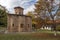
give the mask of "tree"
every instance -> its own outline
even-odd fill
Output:
[[[33,17],[32,18],[32,24],[35,24],[35,20],[34,19],[35,17],[33,13],[31,12],[29,12],[25,15]]]
[[[39,0],[35,5],[36,8],[35,11],[36,12],[38,17],[36,17],[42,19],[42,23],[41,24],[45,26],[48,24],[46,23],[49,19],[50,18],[46,15],[48,15],[46,11],[46,3],[45,5],[46,1],[44,0]],[[43,20],[44,20],[44,21],[43,22]]]
[[[35,4],[35,7],[36,7],[35,12],[39,15],[40,15],[41,18],[41,15],[40,14],[42,13],[43,14],[43,11],[45,14],[48,13],[51,21],[52,20],[53,23],[52,25],[52,30],[56,31],[56,22],[55,22],[55,18],[59,9],[59,5],[58,4],[54,5],[55,4],[55,0],[40,0]],[[56,8],[58,6],[58,9]],[[55,12],[55,10],[57,11]],[[53,12],[55,12],[54,14]],[[55,8],[56,8],[56,9]],[[57,9],[57,10],[56,9]]]
[[[57,13],[56,18],[58,20],[60,20],[60,2],[59,5],[59,9]]]
[[[0,9],[0,26],[2,27],[6,27],[7,25],[7,15],[6,10],[4,10]]]
[[[53,28],[52,26],[53,30],[56,30],[55,17],[57,13],[58,9],[57,10],[54,14],[51,12],[55,11],[55,9],[56,5],[54,5],[55,1],[56,0],[39,0],[35,5],[36,8],[35,11],[39,16],[42,12],[42,15],[44,11],[45,14],[48,13],[50,18],[53,22],[53,26],[52,24]],[[41,16],[40,15],[40,17],[41,17]]]
[[[35,14],[36,16],[36,14],[31,13],[33,12],[29,12],[25,15],[33,17],[32,18],[32,26],[36,29],[40,29],[43,23],[43,21],[41,20],[44,20],[38,17],[36,18]]]

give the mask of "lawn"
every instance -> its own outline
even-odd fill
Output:
[[[38,32],[34,32],[32,33],[18,33],[14,34],[16,33],[10,34],[0,34],[0,40],[60,40],[60,34],[57,34],[57,36],[54,36],[53,33],[48,33]]]

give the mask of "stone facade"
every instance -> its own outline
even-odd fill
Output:
[[[14,10],[15,10],[15,14],[8,14],[7,20],[9,21],[7,21],[8,25],[7,26],[8,32],[30,32],[32,29],[32,18],[29,16],[23,15],[23,8],[19,7],[15,7]]]

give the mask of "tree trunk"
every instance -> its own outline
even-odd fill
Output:
[[[54,36],[56,36],[57,35],[56,30],[56,22],[53,18],[53,26]]]

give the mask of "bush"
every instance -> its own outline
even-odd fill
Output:
[[[59,24],[56,28],[57,31],[60,31],[60,26]]]

